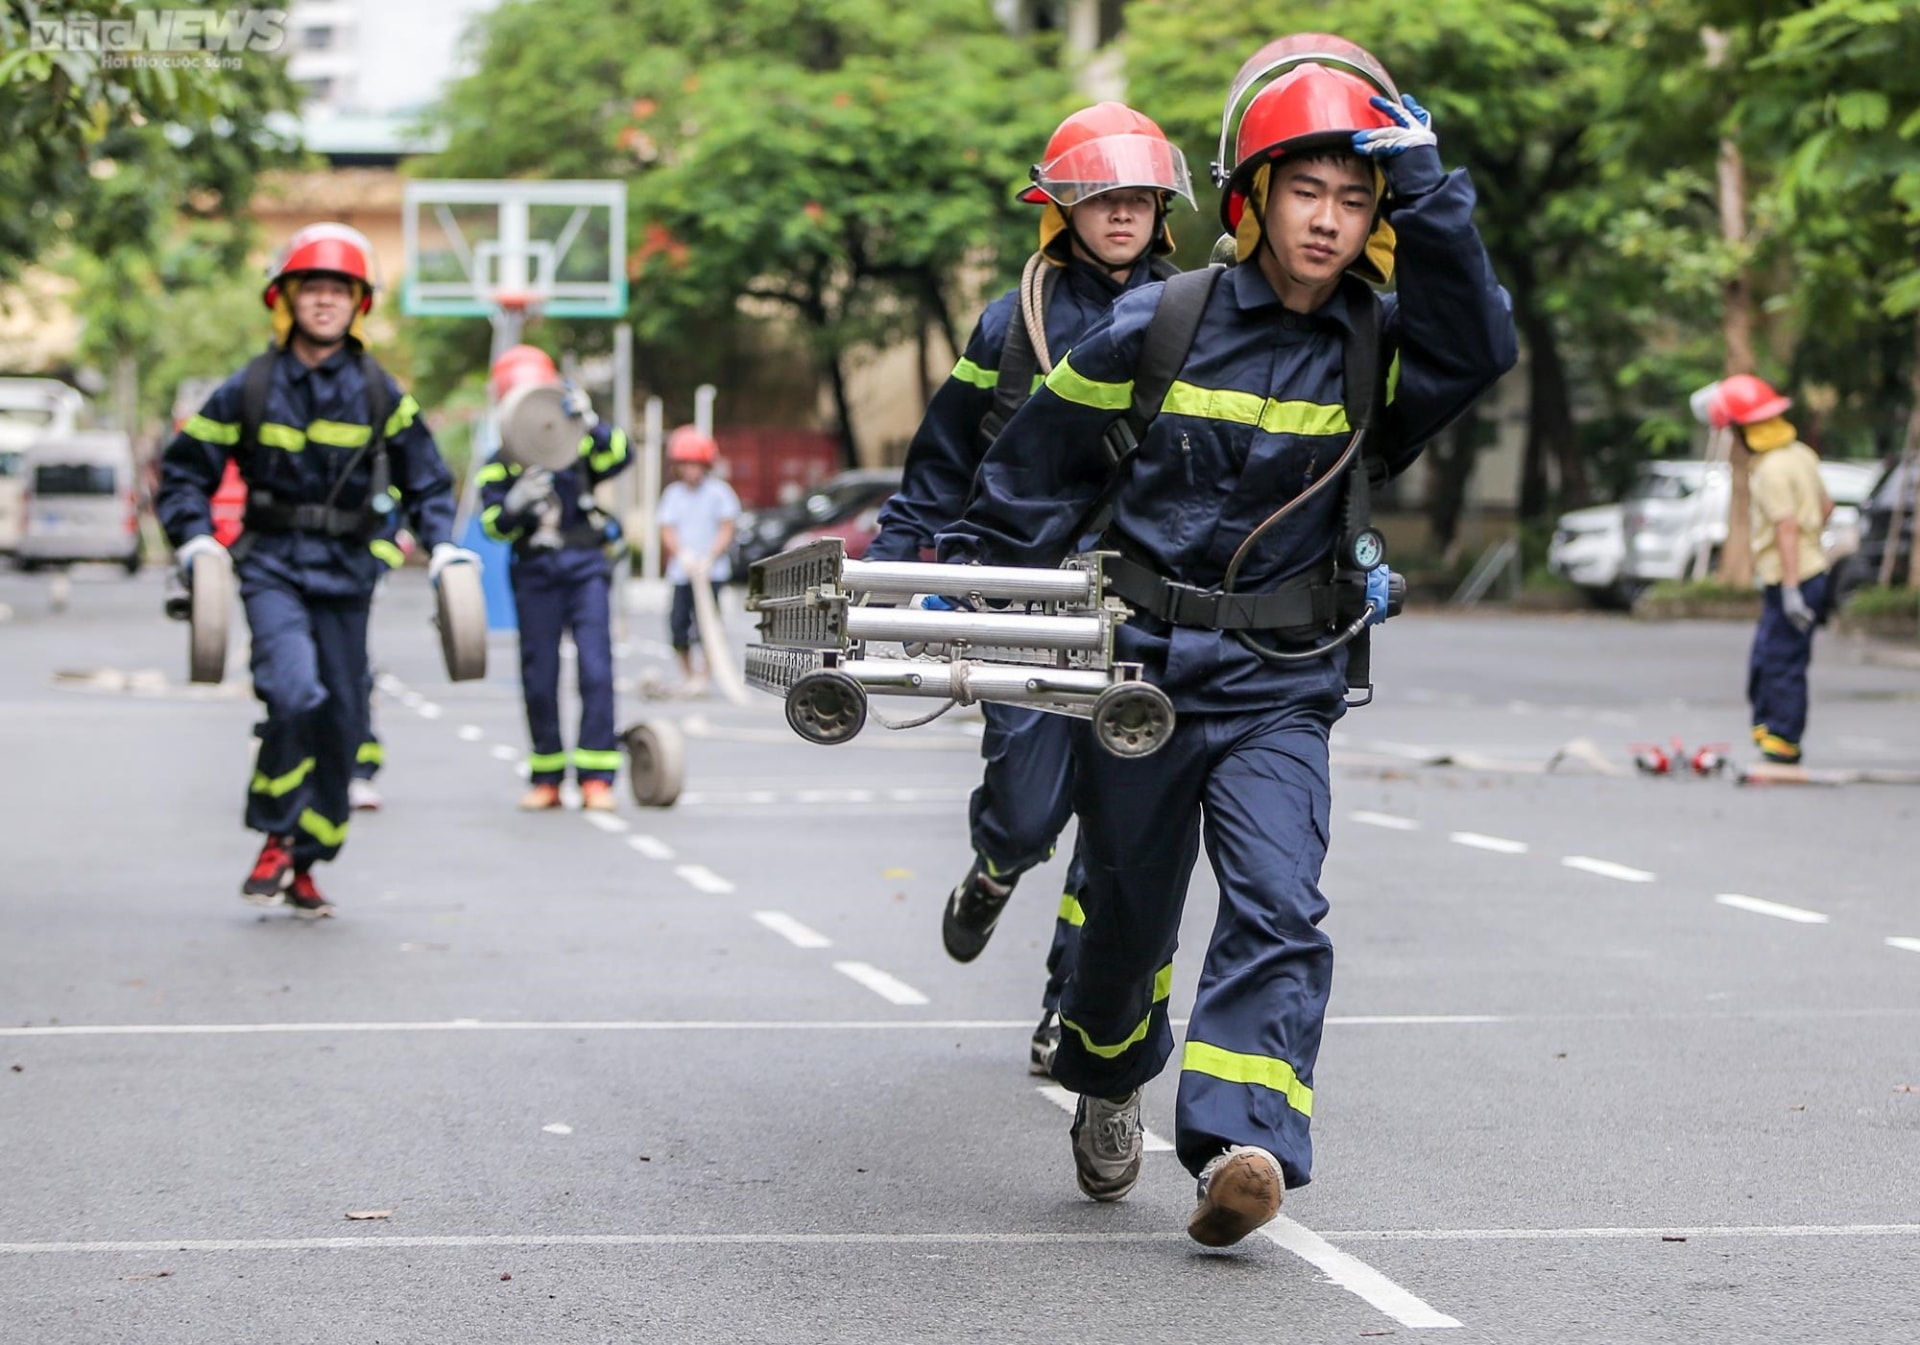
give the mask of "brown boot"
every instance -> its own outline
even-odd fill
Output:
[[[616,811],[616,803],[613,789],[607,781],[595,779],[580,782],[581,807],[584,811],[611,812]]]
[[[519,801],[519,808],[524,811],[538,811],[559,809],[563,806],[558,786],[553,784],[536,784]]]
[[[1269,1151],[1253,1146],[1236,1146],[1211,1160],[1202,1170],[1199,1180],[1199,1201],[1187,1227],[1191,1238],[1205,1247],[1231,1246],[1276,1217],[1280,1211],[1285,1184],[1278,1161]]]

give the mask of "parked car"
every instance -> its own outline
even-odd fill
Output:
[[[1616,503],[1588,507],[1568,512],[1559,518],[1548,551],[1549,570],[1580,587],[1595,605],[1623,610],[1631,605],[1639,586],[1624,580],[1621,573],[1626,551],[1624,528],[1625,505]]]
[[[1896,458],[1893,464],[1883,469],[1861,510],[1859,547],[1842,572],[1841,580],[1843,592],[1859,587],[1877,584],[1891,533],[1896,502],[1904,499],[1903,520],[1895,557],[1894,576],[1896,584],[1904,584],[1909,573],[1915,540],[1915,466],[1909,459]]]
[[[128,437],[115,431],[88,430],[40,440],[25,452],[25,529],[18,546],[17,561],[22,570],[79,561],[106,561],[121,564],[129,574],[137,573],[141,561],[135,465]]]
[[[878,534],[880,504],[873,504],[851,517],[816,528],[805,529],[790,538],[785,549],[790,549],[812,542],[836,536],[843,542],[846,558],[855,560],[864,559],[868,550]]]
[[[845,521],[870,508],[876,510],[898,489],[902,478],[901,468],[847,470],[829,479],[794,504],[771,509],[743,511],[737,523],[735,541],[732,549],[735,577],[744,580],[748,565],[784,550],[796,533]]]
[[[78,391],[55,379],[0,377],[0,552],[16,552],[25,528],[26,450],[44,435],[69,435],[77,428],[86,403]]]
[[[1624,502],[1625,557],[1621,572],[1624,579],[1641,586],[1655,581],[1703,578],[1711,574],[1726,536],[1731,487],[1728,466],[1694,461],[1646,462]],[[1858,545],[1860,511],[1879,472],[1873,464],[1822,461],[1819,472],[1835,508],[1821,539],[1829,555],[1847,555]]]

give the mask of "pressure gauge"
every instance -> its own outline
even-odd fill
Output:
[[[1347,558],[1355,570],[1370,571],[1384,563],[1386,558],[1386,546],[1384,537],[1377,529],[1367,528],[1359,531],[1349,540]]]

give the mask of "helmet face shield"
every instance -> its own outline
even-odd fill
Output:
[[[1179,196],[1197,209],[1184,153],[1164,139],[1142,134],[1107,135],[1080,144],[1033,168],[1033,179],[1039,191],[1065,209],[1104,193],[1127,188],[1143,188]]]
[[[1243,103],[1256,86],[1274,79],[1303,64],[1312,64],[1358,76],[1376,92],[1397,103],[1401,96],[1383,65],[1364,48],[1336,35],[1317,33],[1296,34],[1269,43],[1244,62],[1229,91],[1223,108],[1220,140],[1212,171],[1216,186],[1225,184],[1236,162],[1227,156],[1237,138],[1235,133]]]

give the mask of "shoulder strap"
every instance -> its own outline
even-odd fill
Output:
[[[1039,371],[1036,349],[1044,340],[1044,332],[1033,334],[1026,320],[1024,303],[1017,303],[1003,340],[991,407],[980,423],[981,450],[990,448],[1013,415],[1031,398],[1035,378]],[[1043,324],[1059,280],[1060,268],[1048,264],[1042,273],[1040,311]]]
[[[1182,272],[1180,268],[1163,256],[1153,256],[1148,263],[1149,276],[1152,280],[1165,281]]]
[[[1102,440],[1111,458],[1110,477],[1090,512],[1083,532],[1104,533],[1111,520],[1113,499],[1124,480],[1131,456],[1138,450],[1189,353],[1208,302],[1224,267],[1210,266],[1199,270],[1174,274],[1166,280],[1158,305],[1148,326],[1134,372],[1132,400],[1125,414],[1111,425]]]
[[[270,346],[266,351],[254,357],[245,368],[242,383],[240,444],[249,448],[257,448],[259,434],[265,416],[278,349]]]

